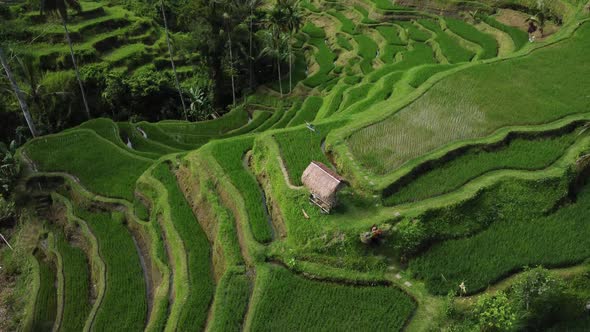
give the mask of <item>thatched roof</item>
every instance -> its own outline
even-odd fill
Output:
[[[340,189],[341,184],[343,184],[343,179],[334,171],[322,163],[317,161],[312,161],[303,174],[301,179],[304,185],[313,193],[323,198],[329,199],[331,197]]]

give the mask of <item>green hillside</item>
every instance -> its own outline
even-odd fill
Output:
[[[1,148],[0,233],[0,278],[0,330],[51,331],[435,331],[584,330],[588,325],[585,303],[590,301],[590,229],[589,225],[590,85],[590,4],[580,0],[449,1],[323,0],[240,2],[179,2],[81,1],[81,9],[69,8],[67,23],[81,77],[77,78],[59,17],[40,13],[28,2],[11,1],[0,5],[4,32],[0,44],[17,79],[1,76],[0,87],[21,86],[39,135],[27,126],[16,93],[0,97],[0,113],[7,121],[1,137],[16,138],[19,148]],[[540,30],[530,42],[526,30],[530,16]],[[338,204],[326,209],[332,184]],[[173,71],[166,34],[169,30],[175,63]],[[84,98],[89,103],[90,120],[84,114]],[[323,210],[311,202],[324,198]],[[89,92],[82,100],[79,83]]]

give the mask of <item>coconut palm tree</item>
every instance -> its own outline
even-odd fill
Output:
[[[249,8],[249,15],[248,17],[249,29],[249,85],[251,90],[253,87],[253,62],[254,58],[253,56],[253,52],[254,20],[258,18],[255,16],[255,12],[262,6],[264,0],[247,0],[247,4]]]
[[[280,95],[283,96],[282,78],[281,65],[282,60],[285,60],[288,56],[288,54],[285,47],[288,42],[288,37],[284,34],[279,31],[277,26],[270,31],[266,30],[261,32],[261,38],[265,47],[261,52],[261,56],[268,56],[272,58],[276,59],[277,70],[278,74],[279,88]]]
[[[81,12],[81,6],[78,0],[41,0],[41,14],[44,15],[47,13],[57,15],[61,20],[69,47],[71,57],[75,72],[79,85],[87,117],[90,118],[90,112],[86,97],[85,91],[81,80],[79,70],[75,58],[73,46],[67,25],[68,16],[67,11],[68,7]]]
[[[289,91],[292,91],[292,74],[293,54],[292,45],[294,36],[298,33],[302,26],[303,25],[302,12],[301,8],[299,4],[299,0],[280,0],[280,2],[284,8],[285,13],[283,21],[284,25],[283,29],[289,34],[288,48],[289,66]]]
[[[160,0],[160,5],[165,29],[166,40],[169,53],[170,60],[175,80],[176,87],[178,91],[180,98],[185,118],[188,122],[188,115],[182,92],[179,81],[173,57],[173,51],[170,40],[168,27],[167,20],[165,12],[163,0]]]
[[[15,79],[9,66],[8,61],[3,50],[0,45],[0,61],[3,68],[18,100],[22,111],[30,131],[33,137],[37,137],[37,132],[26,102],[24,96],[17,83]]]
[[[233,54],[232,35],[232,18],[229,12],[224,12],[222,16],[224,21],[225,29],[226,34],[227,32],[228,41],[228,45],[230,61],[230,72],[232,88],[232,96],[233,106],[237,105],[236,104],[236,95],[235,74]]]

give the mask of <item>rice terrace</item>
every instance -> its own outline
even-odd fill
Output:
[[[590,1],[581,0],[0,0],[0,331],[590,331]]]

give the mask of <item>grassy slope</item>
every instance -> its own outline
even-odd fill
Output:
[[[33,317],[33,325],[32,329],[35,331],[50,331],[52,328],[56,318],[57,304],[56,273],[49,262],[36,256],[39,268],[39,288],[35,302]]]
[[[424,278],[430,290],[442,295],[465,280],[469,292],[481,291],[489,284],[508,274],[525,266],[542,265],[548,267],[571,265],[590,257],[590,227],[587,221],[590,204],[590,186],[586,185],[579,194],[576,201],[566,205],[555,212],[547,214],[543,212],[550,209],[563,191],[563,184],[548,182],[534,185],[517,181],[503,183],[495,188],[493,194],[505,196],[500,202],[474,213],[462,213],[468,210],[469,202],[455,209],[455,213],[467,219],[476,217],[475,214],[495,213],[496,219],[489,228],[473,236],[444,242],[436,245],[425,253],[410,262],[410,268],[417,277]]]
[[[404,109],[380,122],[364,128],[353,134],[348,141],[351,150],[366,167],[379,174],[385,174],[395,169],[407,161],[453,141],[480,137],[488,135],[498,128],[510,125],[537,124],[549,122],[570,114],[587,111],[590,101],[584,94],[579,92],[578,87],[590,84],[590,63],[580,63],[590,45],[590,24],[585,24],[575,34],[573,38],[541,49],[527,56],[490,64],[475,66],[450,76],[439,82],[418,99]],[[481,84],[481,77],[486,77],[486,84]]]
[[[182,331],[194,328],[202,329],[205,325],[210,303],[214,293],[214,284],[212,275],[210,246],[206,235],[200,226],[178,185],[176,179],[165,164],[160,164],[154,169],[153,176],[165,186],[168,192],[168,200],[172,221],[182,240],[186,251],[188,266],[188,284],[189,290],[180,315],[177,328]]]
[[[263,292],[252,313],[252,324],[251,329],[256,331],[328,331],[380,330],[395,331],[400,331],[416,306],[412,299],[394,287],[373,286],[375,287],[360,286],[356,287],[306,279],[292,274],[286,269],[274,266],[268,268],[258,272],[257,281],[263,284]]]
[[[121,198],[132,201],[135,183],[143,171],[147,169],[151,160],[134,156],[88,130],[77,130],[66,133],[49,136],[30,141],[23,150],[36,164],[40,171],[59,171],[71,174],[80,179],[81,183],[93,192],[106,196]]]
[[[489,147],[473,148],[451,160],[433,165],[431,170],[419,175],[412,181],[395,192],[385,201],[385,205],[392,205],[410,201],[415,201],[442,194],[452,191],[474,178],[487,172],[498,169],[539,169],[547,167],[561,156],[565,151],[577,138],[578,132],[571,132],[567,134],[536,138],[517,138],[498,148]]]
[[[60,331],[70,331],[74,332],[83,330],[86,320],[91,309],[89,298],[90,294],[90,277],[88,261],[84,252],[79,248],[73,246],[66,241],[64,234],[60,232],[56,234],[56,240],[57,248],[63,260],[63,270],[65,287],[64,288],[64,303],[63,316],[61,322]]]
[[[247,309],[250,293],[250,280],[244,273],[226,272],[220,281],[216,295],[216,303],[221,304],[215,310],[215,318],[209,328],[210,331],[220,332],[231,331],[241,331],[243,319]]]
[[[253,143],[253,139],[244,139],[242,140],[235,140],[228,142],[221,142],[213,146],[212,151],[213,156],[221,166],[236,188],[240,191],[245,202],[251,229],[255,239],[259,242],[263,243],[270,242],[272,238],[271,230],[268,224],[268,217],[264,209],[264,202],[257,180],[246,170],[242,160],[246,152],[252,148]]]
[[[106,290],[93,324],[93,329],[100,331],[111,331],[115,330],[128,331],[140,331],[144,328],[147,316],[147,306],[146,285],[143,272],[137,250],[132,236],[116,213],[100,212],[91,212],[78,206],[75,211],[76,215],[87,222],[93,233],[98,238],[100,254],[106,265]]]

